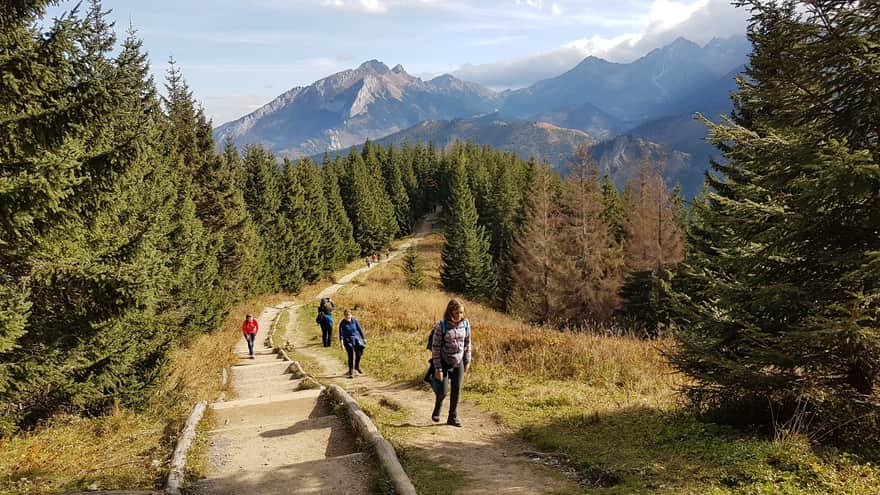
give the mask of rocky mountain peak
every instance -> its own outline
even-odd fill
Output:
[[[385,64],[380,61],[373,59],[365,62],[358,67],[358,70],[362,70],[371,71],[376,73],[383,74],[389,72],[389,68]]]
[[[393,73],[399,74],[406,73],[405,69],[404,68],[401,64],[397,64],[394,68],[391,69]]]

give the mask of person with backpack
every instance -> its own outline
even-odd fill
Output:
[[[359,374],[363,374],[360,365],[361,358],[366,345],[364,330],[357,319],[353,318],[350,309],[344,309],[344,317],[339,326],[339,338],[347,354],[348,371],[347,378],[353,378],[353,370],[356,370]]]
[[[331,347],[332,343],[333,320],[331,315],[335,306],[331,298],[327,297],[321,299],[318,309],[318,313],[316,319],[316,323],[318,323],[321,329],[322,335],[322,343],[323,347]]]
[[[255,359],[254,350],[254,343],[256,335],[259,330],[259,326],[258,322],[251,314],[247,314],[242,326],[242,332],[248,346],[250,359]]]
[[[431,333],[430,342],[434,372],[432,385],[435,395],[435,403],[431,419],[435,422],[440,421],[440,410],[446,395],[447,388],[451,383],[451,394],[447,424],[458,427],[463,426],[457,415],[457,407],[464,375],[469,367],[471,360],[471,334],[469,321],[464,318],[464,305],[458,299],[451,299],[448,304],[442,320],[434,326]]]

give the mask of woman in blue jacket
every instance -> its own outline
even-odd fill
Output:
[[[344,309],[344,317],[339,326],[339,337],[346,351],[348,359],[348,378],[353,378],[353,370],[356,370],[359,374],[363,373],[360,367],[360,362],[366,343],[363,329],[357,319],[353,318],[350,309]]]

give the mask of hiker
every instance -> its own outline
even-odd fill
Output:
[[[342,344],[346,351],[348,360],[348,378],[353,378],[353,370],[355,370],[360,374],[364,374],[360,367],[360,362],[366,343],[363,329],[358,320],[352,317],[352,312],[348,309],[344,309],[344,317],[339,326],[339,337]]]
[[[432,358],[434,369],[434,379],[440,386],[433,387],[435,395],[435,403],[432,415],[432,421],[436,422],[440,421],[440,410],[445,397],[449,382],[451,382],[451,394],[447,424],[458,427],[462,426],[457,414],[457,407],[463,379],[471,360],[471,335],[469,321],[464,318],[464,305],[456,299],[451,299],[448,304],[442,321],[438,322],[433,329],[431,344]]]
[[[335,306],[331,298],[327,297],[328,298],[322,298],[318,308],[318,313],[315,321],[320,325],[322,336],[322,343],[323,347],[331,347],[332,343],[333,320],[331,314]]]
[[[370,268],[371,266],[371,262],[369,256],[365,257],[365,260],[367,268]]]
[[[259,329],[259,325],[256,319],[251,314],[247,314],[242,326],[242,333],[248,345],[249,353],[251,359],[255,359],[254,352],[254,341]]]

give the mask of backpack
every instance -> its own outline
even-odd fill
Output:
[[[434,333],[432,329],[429,333],[427,340],[426,350],[432,350]],[[441,340],[445,339],[446,329],[445,320],[440,320],[441,332]]]

